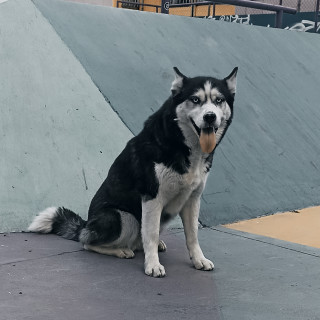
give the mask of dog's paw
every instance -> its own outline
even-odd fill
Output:
[[[130,259],[134,258],[135,254],[134,253],[131,249],[125,248],[123,249],[118,249],[117,253],[116,254],[117,257],[125,259]]]
[[[207,260],[204,256],[203,258],[195,259],[193,258],[192,260],[195,267],[198,270],[210,271],[214,269],[214,265],[213,262],[208,259]]]
[[[163,243],[165,242],[161,240],[159,241],[158,250],[159,252],[163,252],[167,250],[167,247],[165,243]]]
[[[166,275],[165,270],[165,268],[159,263],[155,264],[150,264],[146,265],[145,270],[145,274],[154,277],[164,277]]]

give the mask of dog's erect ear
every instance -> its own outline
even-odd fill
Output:
[[[237,67],[235,68],[234,68],[230,75],[227,77],[225,79],[226,82],[229,90],[232,94],[235,94],[236,92],[236,86],[237,82],[236,77],[238,69],[238,67]]]
[[[183,86],[184,79],[188,78],[182,74],[177,67],[174,67],[173,69],[175,73],[175,78],[172,84],[171,88],[172,96],[176,96],[181,90]]]

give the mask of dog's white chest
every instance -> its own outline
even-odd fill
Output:
[[[185,189],[189,189],[192,191],[196,189],[203,180],[205,176],[205,170],[203,166],[198,166],[190,170],[186,173],[182,175],[169,168],[162,164],[155,164],[155,170],[156,174],[159,184],[160,189],[169,190],[174,193],[180,192]]]
[[[169,213],[175,214],[179,213],[182,208],[192,193],[200,187],[204,185],[206,179],[207,173],[206,175],[204,164],[199,165],[191,168],[188,172],[182,175],[169,168],[162,164],[155,164],[155,170],[156,174],[159,184],[159,197],[161,197],[162,202],[164,206],[165,211]]]

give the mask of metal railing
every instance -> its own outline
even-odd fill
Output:
[[[156,12],[157,13],[161,12],[161,6],[158,5],[148,4],[141,3],[140,1],[131,1],[121,0],[117,0],[116,5],[117,8],[119,8],[119,5],[121,2],[122,6],[122,7],[126,8],[128,6],[133,6],[138,10],[143,10],[143,7],[151,7],[155,8]],[[125,4],[125,6],[122,5]]]
[[[216,4],[226,4],[245,7],[250,8],[266,10],[276,12],[276,16],[275,25],[276,28],[281,28],[282,26],[283,13],[295,14],[297,11],[296,9],[279,5],[264,3],[255,1],[243,0],[219,0],[218,2],[210,1],[197,2],[193,3],[174,4],[170,4],[170,8],[188,7],[192,6],[192,17],[194,13],[194,6],[208,6],[213,5],[213,12],[215,12],[214,8]]]
[[[270,4],[279,5],[287,7],[295,8],[298,12],[314,12],[316,7],[316,4],[317,0],[257,0],[257,1]],[[258,9],[249,9],[248,12],[243,10],[243,9],[247,10],[245,8],[239,7],[240,8],[236,8],[236,14],[242,15],[253,14],[262,14],[269,13]],[[191,4],[195,3],[211,1],[212,0],[169,0],[170,5],[177,4]],[[220,1],[216,0],[216,4]]]
[[[122,4],[122,7],[133,8],[138,10],[142,10],[146,7],[151,7],[155,8],[155,13],[169,13],[169,8],[175,8],[192,7],[191,16],[193,16],[195,11],[194,8],[197,6],[208,6],[208,17],[213,11],[213,17],[215,14],[215,5],[227,4],[241,7],[265,10],[271,11],[276,13],[275,24],[276,28],[281,28],[282,25],[283,13],[295,14],[297,10],[293,8],[280,5],[273,4],[260,2],[251,0],[218,0],[217,2],[213,1],[186,0],[179,4],[173,2],[179,2],[172,0],[162,0],[161,5],[151,4],[146,4],[139,0],[116,0],[116,7],[119,7],[119,4]],[[316,4],[314,10],[315,10],[314,27],[314,32],[316,32],[319,24],[320,17],[319,12],[320,0],[315,0]],[[276,0],[281,4],[287,0]],[[301,0],[296,0],[301,4]],[[267,1],[275,1],[273,0],[264,0]],[[212,12],[211,10],[210,5],[212,8]]]

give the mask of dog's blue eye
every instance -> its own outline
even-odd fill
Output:
[[[223,98],[216,98],[216,103],[220,104],[225,100]]]
[[[200,103],[200,99],[198,97],[194,96],[193,96],[189,98],[191,99],[190,100],[195,104],[199,104]]]

